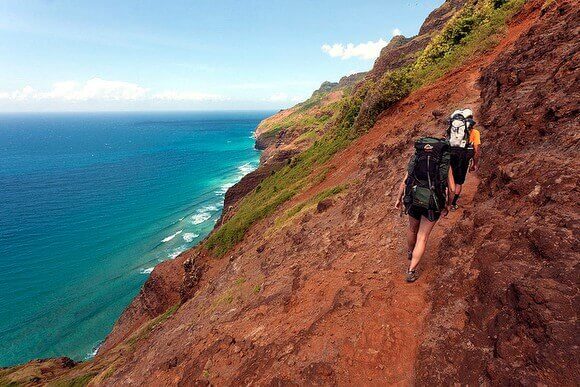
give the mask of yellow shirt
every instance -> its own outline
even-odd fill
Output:
[[[479,145],[481,144],[480,133],[477,129],[473,129],[470,131],[470,135],[469,142],[474,145]]]

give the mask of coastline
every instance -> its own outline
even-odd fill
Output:
[[[141,325],[152,318],[160,315],[177,303],[182,303],[187,297],[182,281],[187,283],[188,273],[195,272],[196,277],[201,277],[201,271],[199,267],[191,268],[191,257],[200,255],[199,248],[208,237],[214,232],[230,217],[235,213],[235,205],[264,179],[285,163],[278,160],[274,163],[268,162],[261,157],[267,148],[262,148],[258,145],[259,139],[258,129],[262,123],[276,114],[276,112],[260,121],[251,135],[254,140],[254,150],[261,153],[256,168],[250,169],[246,167],[239,170],[245,174],[240,174],[236,181],[222,185],[223,197],[220,216],[215,222],[212,229],[194,246],[181,252],[172,258],[158,263],[151,270],[147,279],[141,288],[138,295],[125,308],[107,335],[93,350],[85,360],[91,360],[110,350],[129,336]],[[196,287],[198,278],[190,285],[191,289]],[[245,163],[242,167],[249,164]]]
[[[8,314],[0,327],[5,334],[0,349],[0,366],[9,366],[40,358],[67,356],[77,361],[91,358],[157,266],[162,262],[173,259],[197,244],[212,231],[220,215],[226,191],[249,172],[258,166],[259,152],[255,150],[253,134],[258,123],[271,112],[236,115],[227,114],[225,120],[215,113],[121,114],[13,115],[5,120],[2,140],[12,135],[14,146],[5,148],[8,158],[1,159],[3,172],[0,177],[7,185],[1,196],[8,208],[22,209],[18,217],[13,219],[3,211],[4,246],[1,254],[3,271],[1,308]],[[50,133],[57,133],[44,141],[39,157],[44,157],[42,164],[28,156],[26,136],[36,135],[42,140]],[[33,211],[27,210],[34,187],[39,187]],[[82,126],[91,131],[90,141],[76,141],[87,134],[73,128]],[[86,148],[95,153],[83,163],[76,162]],[[55,148],[61,155],[53,161],[44,155]],[[208,117],[215,129],[208,131],[198,124],[208,122]],[[64,191],[47,189],[55,184],[56,179]],[[29,243],[37,236],[45,242],[40,244]],[[21,182],[24,189],[16,189],[15,179]],[[41,288],[33,286],[39,281],[46,285]],[[20,142],[14,133],[22,133]],[[36,300],[32,305],[26,300]],[[104,183],[87,184],[91,181]],[[65,140],[54,140],[66,136]]]

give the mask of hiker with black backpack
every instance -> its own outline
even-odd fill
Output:
[[[451,154],[449,142],[445,139],[439,139],[431,137],[424,137],[415,142],[415,153],[408,164],[407,173],[401,183],[395,206],[399,210],[403,204],[405,213],[409,215],[409,226],[407,234],[407,256],[410,261],[410,265],[406,277],[406,282],[414,282],[418,279],[417,267],[424,253],[428,239],[433,227],[440,217],[448,214],[452,194],[455,188],[450,160]]]
[[[462,109],[454,111],[451,115],[448,128],[446,132],[446,137],[450,144],[451,148],[451,156],[450,163],[453,170],[455,185],[454,195],[450,210],[454,211],[458,209],[458,202],[468,170],[477,172],[480,155],[480,132],[474,128],[475,122],[473,119],[473,113],[471,109]]]

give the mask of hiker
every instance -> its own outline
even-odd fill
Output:
[[[433,227],[440,217],[448,215],[451,198],[450,194],[455,190],[452,169],[450,165],[450,146],[448,140],[426,137],[415,141],[415,153],[410,160],[405,177],[400,185],[395,208],[402,209],[403,204],[405,213],[409,215],[409,227],[407,233],[407,256],[410,261],[410,265],[407,272],[406,281],[410,283],[418,279],[417,267],[424,253],[428,239]]]
[[[471,109],[461,109],[453,112],[450,118],[450,123],[446,132],[446,137],[451,146],[451,157],[450,161],[453,172],[455,184],[454,196],[451,205],[451,210],[454,211],[458,209],[458,202],[467,173],[468,169],[473,172],[477,171],[480,157],[480,132],[474,128],[475,122],[473,119],[473,113]],[[471,167],[469,167],[470,161],[472,161]]]

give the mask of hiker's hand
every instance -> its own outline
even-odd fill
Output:
[[[395,209],[400,209],[401,207],[401,198],[398,198],[395,204]]]
[[[471,165],[470,170],[472,172],[476,172],[478,169],[478,165],[474,163],[474,164]]]
[[[446,217],[449,213],[449,206],[447,206],[442,210],[441,215],[442,217]]]

